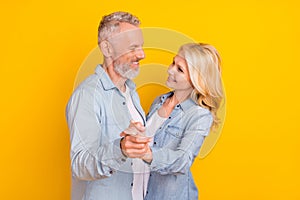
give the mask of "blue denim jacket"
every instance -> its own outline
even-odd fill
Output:
[[[132,200],[132,189],[133,177],[131,163],[131,159],[124,157],[120,149],[120,133],[129,126],[131,118],[124,97],[116,87],[100,65],[96,69],[96,73],[87,78],[73,93],[67,105],[66,113],[71,139],[71,158],[72,180],[72,200],[118,200],[122,199],[127,200]],[[135,91],[135,86],[133,82],[129,80],[126,83],[129,89],[134,104],[140,114],[145,121],[144,112],[140,105],[139,97]]]
[[[199,106],[191,99],[188,99],[175,107],[170,116],[157,131],[154,138],[152,150],[153,154],[153,159],[150,165],[151,171],[148,186],[147,194],[145,198],[147,200],[172,200],[176,199],[183,200],[198,200],[198,192],[191,173],[190,168],[199,151],[205,137],[208,135],[213,119],[210,111]],[[159,109],[167,98],[173,94],[173,91],[157,98],[153,103],[147,116],[147,120]]]

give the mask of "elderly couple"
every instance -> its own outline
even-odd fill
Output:
[[[168,78],[165,84],[173,90],[156,98],[146,116],[141,106],[134,84],[131,80],[139,74],[139,61],[145,58],[142,33],[139,27],[140,22],[138,18],[126,12],[116,12],[103,17],[98,30],[98,45],[104,57],[103,64],[97,66],[94,74],[83,81],[73,93],[68,103],[66,111],[67,120],[70,132],[71,144],[72,194],[72,200],[171,200],[175,199],[184,200],[198,200],[198,192],[191,173],[190,168],[206,136],[219,122],[217,112],[223,97],[220,69],[220,56],[212,45],[194,43],[182,45],[168,68]]]

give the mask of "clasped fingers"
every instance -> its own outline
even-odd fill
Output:
[[[146,137],[140,136],[135,136],[129,135],[123,132],[122,134],[121,132],[121,136],[124,136],[121,141],[121,149],[124,154],[128,157],[133,158],[140,158],[144,156],[149,150],[149,143],[151,140],[151,139]]]

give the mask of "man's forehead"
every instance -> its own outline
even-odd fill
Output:
[[[124,22],[120,22],[119,26],[120,28],[120,32],[127,31],[127,30],[131,30],[140,29],[138,26],[130,24],[131,23]]]
[[[140,41],[138,40],[143,40],[143,37],[142,32],[140,28],[136,27],[137,28],[128,29],[124,29],[122,30],[121,28],[121,32],[117,33],[116,33],[110,38],[109,39],[110,41],[114,41],[129,40],[135,40]]]

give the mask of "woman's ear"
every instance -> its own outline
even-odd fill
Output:
[[[105,41],[100,42],[99,46],[105,58],[106,57],[111,57],[113,52],[112,46],[111,45],[108,41],[104,40]]]

